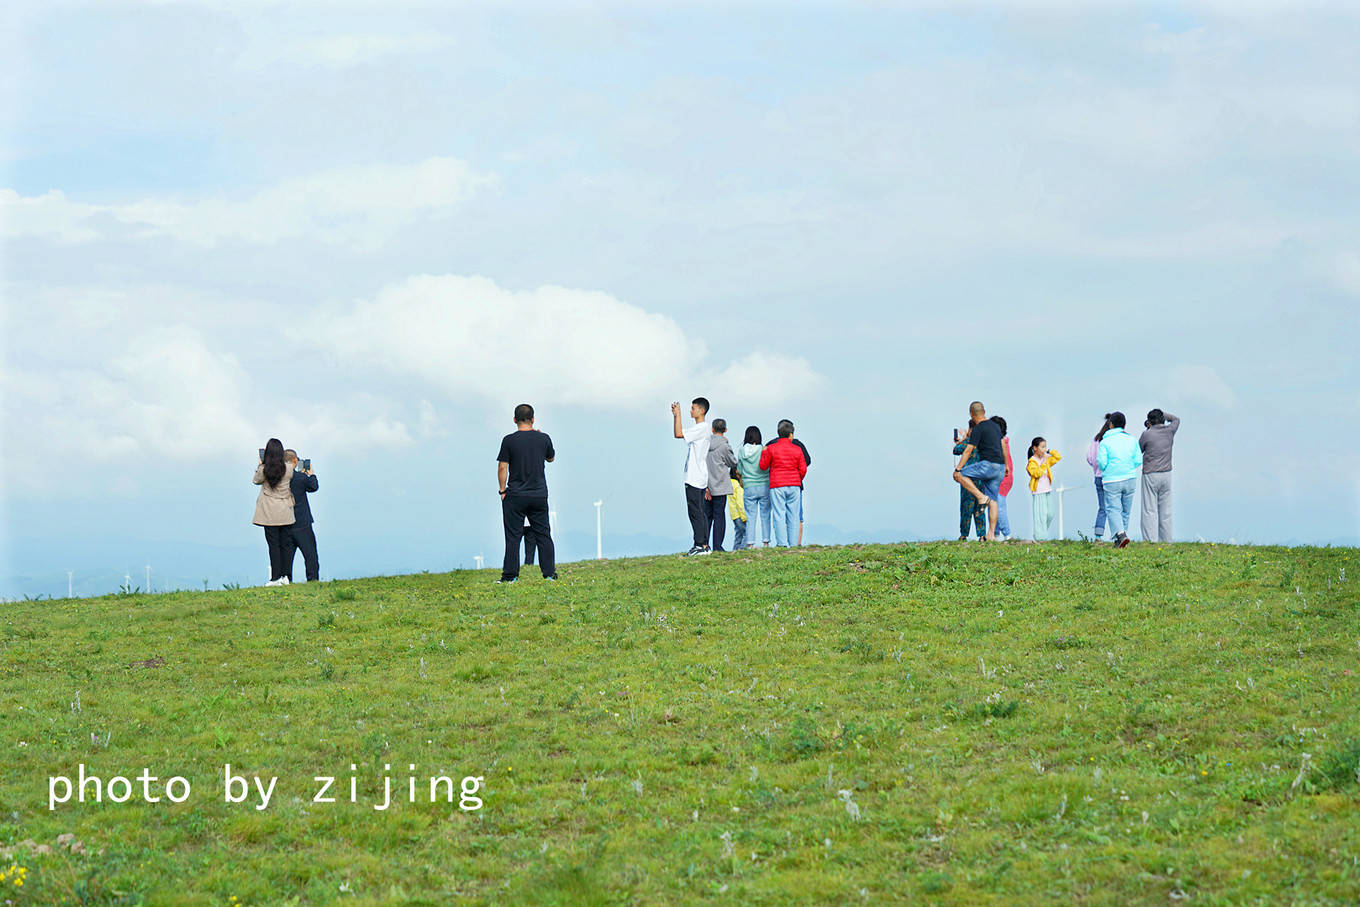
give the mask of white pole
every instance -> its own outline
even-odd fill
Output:
[[[602,515],[601,517],[602,500],[597,500],[594,504],[597,511],[597,559],[602,559]]]
[[[147,593],[151,594],[153,591],[151,584],[151,568],[149,564],[146,567],[146,585]]]
[[[73,598],[73,571],[68,571],[68,598]]]
[[[1058,496],[1058,506],[1059,540],[1064,539],[1063,501],[1062,496],[1067,489],[1066,490],[1065,486],[1054,489]]]
[[[555,541],[557,537],[557,512],[554,510],[549,512],[550,522],[550,535]]]

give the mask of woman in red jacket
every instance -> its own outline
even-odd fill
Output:
[[[998,424],[1003,434],[1002,444],[1005,461],[1005,473],[999,487],[1000,496],[998,500],[998,519],[996,529],[996,536],[998,540],[1008,540],[1011,535],[1008,517],[1006,497],[1012,488],[1014,479],[1011,455],[1007,433],[1007,424],[1004,418],[998,415],[990,417],[992,421]]]
[[[797,536],[800,508],[801,484],[807,472],[807,463],[802,451],[791,439],[794,429],[790,420],[781,420],[777,427],[778,439],[761,452],[759,464],[760,469],[769,471],[770,502],[773,518],[774,540],[776,546],[792,546]]]

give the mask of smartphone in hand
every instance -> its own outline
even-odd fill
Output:
[[[311,461],[309,458],[302,461],[302,470],[309,473],[311,470]]]
[[[263,463],[264,452],[265,454],[265,448],[259,448],[258,450],[259,462]]]
[[[955,428],[953,431],[953,437],[954,443],[958,443],[960,438],[960,434],[959,429]]]

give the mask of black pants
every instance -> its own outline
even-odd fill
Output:
[[[535,558],[535,544],[533,532],[526,531],[524,535],[524,564],[527,566],[533,566]]]
[[[555,550],[551,536],[547,496],[535,497],[519,495],[506,495],[502,503],[505,538],[505,552],[502,575],[503,580],[518,578],[519,571],[519,545],[524,535],[531,535],[537,549],[540,569],[545,578],[555,576]],[[524,525],[526,516],[529,522],[528,528]]]
[[[287,565],[285,561],[285,554],[288,536],[293,526],[263,526],[264,532],[269,554],[271,575],[269,580],[274,581],[285,575],[287,571]]]
[[[296,552],[300,550],[303,555],[307,581],[312,582],[319,581],[319,565],[316,539],[312,524],[295,524],[289,527],[284,539],[284,574],[292,581],[293,566]]]
[[[693,532],[694,546],[699,547],[707,547],[711,520],[711,510],[704,498],[705,489],[692,487],[686,483],[685,490],[688,513]]]
[[[708,517],[711,523],[712,551],[723,551],[722,545],[725,539],[726,527],[726,507],[727,495],[712,495],[710,499],[705,501]]]

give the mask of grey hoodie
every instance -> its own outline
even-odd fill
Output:
[[[730,474],[731,468],[738,462],[725,435],[712,434],[707,456],[708,474],[708,490],[712,496],[730,495],[733,490]]]
[[[1166,423],[1148,427],[1139,437],[1139,446],[1143,453],[1143,475],[1150,473],[1168,472],[1172,470],[1172,454],[1174,438],[1179,426],[1180,420],[1169,413],[1165,413]]]

